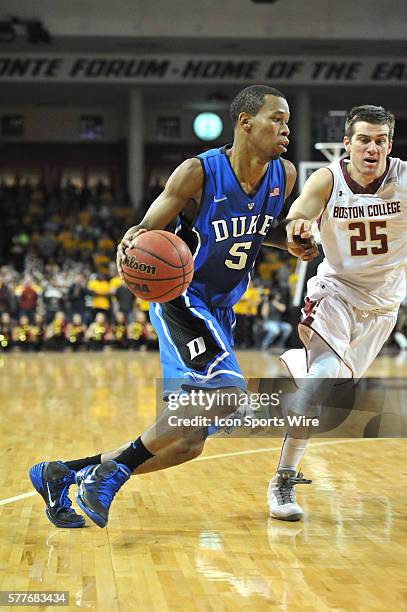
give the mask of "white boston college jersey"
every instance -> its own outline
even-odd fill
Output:
[[[318,288],[328,289],[359,309],[385,311],[397,309],[406,294],[407,232],[407,162],[390,157],[388,171],[381,185],[375,194],[354,194],[346,182],[339,160],[328,166],[333,175],[333,189],[329,200],[319,219],[320,232],[325,258],[319,266],[312,293],[318,293]],[[327,286],[322,285],[326,281]]]

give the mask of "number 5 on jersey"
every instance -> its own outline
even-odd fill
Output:
[[[243,269],[246,265],[248,257],[248,253],[244,251],[249,251],[253,242],[237,242],[232,245],[228,254],[238,259],[233,260],[231,259],[225,259],[225,264],[228,268],[232,269],[239,270]]]

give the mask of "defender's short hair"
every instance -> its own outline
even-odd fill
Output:
[[[369,123],[377,125],[388,125],[389,129],[389,140],[393,139],[395,123],[395,117],[393,113],[380,106],[368,105],[362,105],[351,108],[345,123],[345,133],[348,138],[351,139],[353,132],[354,124],[359,121],[363,121]]]
[[[285,99],[286,99],[285,95],[275,88],[263,85],[254,85],[245,88],[238,93],[232,102],[230,108],[230,115],[233,126],[235,125],[241,112],[245,112],[252,115],[256,115],[265,102],[264,98],[267,95],[271,95]]]

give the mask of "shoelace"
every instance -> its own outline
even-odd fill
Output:
[[[276,492],[276,496],[280,504],[293,503],[295,502],[293,487],[290,482],[290,479],[282,479],[282,481],[278,488]]]
[[[102,481],[100,485],[98,493],[101,502],[106,508],[110,505],[114,497],[123,484],[128,480],[129,476],[120,469],[118,470]]]
[[[311,484],[312,480],[305,479],[302,472],[298,472],[297,476],[293,477],[288,475],[286,476],[280,475],[281,481],[276,492],[277,497],[279,502],[284,504],[289,503],[295,503],[294,492],[294,486],[298,484]]]
[[[66,476],[62,479],[57,481],[51,484],[50,489],[52,496],[57,499],[57,504],[56,510],[58,511],[62,510],[66,512],[75,512],[71,507],[72,503],[68,496],[69,487],[75,481],[74,473],[73,473]],[[64,483],[65,485],[60,492],[60,488]]]

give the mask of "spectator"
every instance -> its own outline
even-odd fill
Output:
[[[110,263],[108,269],[108,273],[107,275],[109,279],[110,289],[111,296],[114,296],[118,288],[124,283],[118,274],[116,262],[115,257]]]
[[[157,348],[157,336],[152,325],[148,320],[145,312],[141,310],[137,310],[135,316],[135,321],[129,324],[127,330],[130,347],[137,350],[145,350]]]
[[[13,294],[8,287],[6,283],[4,278],[0,274],[0,313],[12,313],[14,310],[14,298]]]
[[[257,313],[258,307],[261,301],[260,292],[250,281],[248,288],[234,308],[234,310],[236,317],[236,326],[235,337],[240,348],[250,348],[254,346],[254,339],[253,328]]]
[[[105,313],[101,312],[97,312],[95,317],[95,321],[91,323],[86,333],[86,338],[89,344],[89,348],[95,351],[99,351],[103,350],[106,341],[109,335],[109,327],[106,321]]]
[[[52,262],[56,260],[56,253],[58,245],[58,241],[53,233],[48,234],[44,234],[40,239],[37,246],[39,254],[44,260],[45,263]]]
[[[263,328],[266,333],[262,342],[262,349],[267,350],[274,342],[278,337],[278,343],[275,347],[284,348],[289,337],[292,331],[292,325],[282,319],[287,310],[286,304],[283,300],[280,292],[272,290],[270,297],[268,297],[262,306],[261,313],[262,318],[264,319]]]
[[[116,290],[115,295],[116,304],[120,312],[124,313],[126,320],[130,323],[134,321],[134,302],[135,302],[133,294],[129,290],[123,282]]]
[[[88,293],[86,277],[81,273],[76,275],[74,283],[70,287],[68,291],[69,311],[71,320],[74,314],[79,314],[82,320],[87,324],[89,323],[90,315],[87,306],[87,299]]]
[[[158,346],[158,338],[153,326],[148,320],[145,324],[144,329],[144,334],[146,346],[147,350],[157,350]]]
[[[30,330],[29,319],[27,315],[21,315],[19,319],[19,323],[13,328],[12,337],[13,342],[13,346],[21,350],[26,351],[30,350]]]
[[[146,349],[145,327],[146,323],[146,316],[144,311],[138,310],[136,312],[135,320],[128,325],[127,332],[128,337],[129,341],[129,346],[134,350]]]
[[[12,347],[12,324],[10,315],[7,311],[0,314],[0,352],[5,351],[9,351]]]
[[[24,263],[27,251],[27,247],[29,242],[29,237],[24,231],[19,234],[15,235],[12,239],[12,243],[10,251],[10,255],[14,266],[19,272],[22,272],[24,268]]]
[[[75,351],[85,348],[85,341],[86,327],[82,320],[81,314],[75,313],[72,318],[72,322],[68,324],[67,329],[67,341],[68,345]]]
[[[110,317],[110,283],[102,274],[98,273],[95,277],[91,278],[88,283],[87,288],[92,297],[91,306],[94,320],[96,320],[96,315],[99,313],[103,313],[107,321]]]
[[[98,241],[97,248],[98,246],[99,251],[103,252],[107,254],[111,257],[113,256],[115,247],[115,244],[110,235],[105,232],[103,232]],[[103,218],[103,207],[100,212],[100,214]]]
[[[36,312],[34,316],[34,321],[30,328],[30,344],[33,350],[37,352],[43,348],[43,344],[45,335],[45,327],[44,318],[42,314]]]
[[[110,344],[112,348],[121,349],[127,349],[128,345],[127,333],[126,318],[123,312],[118,311],[115,315],[115,319],[113,324],[111,328],[110,340]]]
[[[46,331],[45,342],[44,346],[48,350],[62,351],[66,345],[66,336],[67,324],[64,311],[57,311],[54,317],[47,327]]]
[[[38,301],[38,297],[41,292],[41,287],[34,283],[31,276],[27,275],[24,279],[23,285],[16,286],[15,293],[18,298],[19,314],[20,318],[23,314],[28,317],[29,322],[33,322],[34,313],[37,307]]]
[[[48,326],[55,318],[56,312],[64,310],[64,295],[61,289],[57,285],[55,280],[50,279],[43,293],[43,300],[46,313],[46,322]]]
[[[137,297],[136,300],[136,308],[135,312],[138,312],[136,311],[140,310],[145,313],[146,313],[146,317],[148,317],[149,311],[149,303],[147,300],[143,300],[142,298]]]

